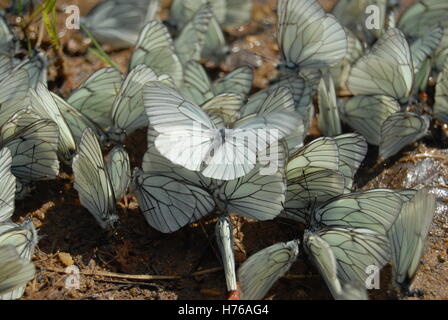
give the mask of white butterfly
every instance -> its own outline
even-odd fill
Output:
[[[335,90],[335,86],[332,78],[329,73],[321,78],[319,85],[317,98],[318,98],[319,111],[318,118],[318,129],[322,132],[324,136],[333,136],[340,135],[342,132],[341,124],[339,115],[338,104]]]
[[[91,9],[86,16],[81,18],[81,22],[93,35],[95,39],[102,43],[106,43],[112,45],[115,49],[127,48],[135,45],[140,31],[145,23],[157,18],[160,8],[160,0],[106,0],[100,2]]]
[[[286,274],[292,265],[297,259],[299,252],[299,240],[294,240],[286,243],[277,243],[256,253],[248,258],[241,266],[238,271],[238,277],[241,287],[240,296],[241,300],[258,300],[262,299],[277,280],[281,277]]]
[[[280,70],[301,71],[302,68],[308,69],[323,68],[337,64],[345,56],[347,49],[347,38],[344,30],[333,15],[325,13],[325,12],[316,0],[305,0],[301,1],[289,0],[279,0],[278,7],[278,33],[277,37],[283,60],[280,66]]]
[[[255,167],[257,154],[267,149],[268,145],[290,134],[299,124],[298,118],[292,114],[281,112],[274,113],[264,116],[254,117],[231,129],[217,128],[208,115],[197,105],[185,99],[173,89],[158,83],[148,83],[144,89],[144,103],[147,116],[151,125],[159,134],[155,140],[155,145],[160,153],[175,163],[194,171],[201,171],[204,176],[221,180],[231,180],[245,175]]]
[[[110,154],[105,164],[99,143],[94,133],[91,129],[87,128],[84,132],[79,146],[79,150],[73,160],[74,183],[74,187],[78,192],[81,204],[89,210],[103,229],[112,229],[118,218],[116,210],[116,202],[122,198],[127,190],[130,182],[130,168],[128,154],[122,147],[115,147]]]
[[[428,134],[428,132],[430,121],[429,117],[425,115],[422,116],[411,112],[398,112],[388,117],[386,121],[382,124],[381,131],[381,137],[379,147],[379,156],[384,160],[396,154],[407,145],[416,141]]]
[[[12,215],[14,211],[15,207],[15,202],[16,180],[14,176],[11,171],[11,167],[12,161],[11,153],[8,148],[4,148],[0,150],[0,184],[2,188],[0,192],[0,223],[8,220]]]
[[[0,247],[5,246],[13,246],[17,252],[24,265],[26,265],[31,262],[35,247],[38,242],[37,232],[32,221],[29,217],[20,225],[10,222],[0,223]],[[27,281],[21,281],[20,286],[15,287],[12,291],[8,290],[8,291],[0,295],[0,300],[12,300],[19,299],[23,294],[25,290]],[[27,274],[25,274],[27,280],[32,279],[31,272],[32,267],[28,266]]]
[[[358,60],[352,68],[347,84],[350,91],[356,95],[386,95],[391,97],[398,101],[404,101],[408,99],[412,89],[414,80],[414,73],[412,60],[409,45],[404,35],[399,29],[393,28],[389,28],[365,56]]]
[[[418,191],[410,200],[404,203],[400,213],[388,233],[389,240],[391,245],[393,274],[394,283],[402,290],[408,290],[411,283],[418,268],[419,263],[425,249],[425,244],[436,208],[436,204],[435,197],[425,189]]]
[[[35,267],[31,262],[21,258],[20,257],[16,249],[13,245],[2,245],[0,248],[0,295],[7,295],[11,292],[27,284],[26,283],[34,278],[35,271]]]
[[[435,102],[433,108],[433,114],[435,118],[443,122],[448,122],[448,66],[448,64],[439,75],[437,81],[435,96]]]

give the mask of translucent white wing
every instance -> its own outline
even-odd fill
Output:
[[[165,75],[169,75],[177,85],[181,84],[183,77],[183,68],[178,56],[175,53],[174,45],[171,36],[163,23],[156,21],[151,21],[141,31],[140,35],[130,62],[130,70],[140,64],[145,64],[155,72],[158,76]]]
[[[206,113],[198,106],[182,97],[177,91],[159,83],[152,82],[147,84],[144,88],[143,95],[145,109],[151,125],[159,134],[155,141],[155,145],[160,153],[169,159],[174,163],[195,171],[199,171],[206,154],[209,150],[212,144],[213,139],[216,134],[215,126]]]
[[[286,243],[278,243],[262,250],[249,257],[241,266],[238,271],[238,276],[241,288],[240,296],[241,300],[260,300],[264,297],[279,278],[286,274],[296,260],[299,254],[299,240],[294,240]]]
[[[369,229],[359,228],[324,228],[313,232],[316,236],[320,237],[322,241],[326,242],[332,251],[336,261],[337,276],[340,281],[346,283],[352,283],[364,285],[369,274],[366,272],[367,268],[372,266],[380,269],[386,264],[390,257],[390,251],[387,239],[384,235],[380,234]]]
[[[252,1],[238,0],[226,0],[226,16],[223,25],[224,28],[235,28],[243,25],[249,22],[251,17],[252,9],[253,5]]]
[[[8,148],[4,148],[0,150],[0,185],[2,186],[0,192],[0,223],[5,221],[9,219],[12,215],[14,211],[15,205],[16,178],[14,176],[11,172],[11,168],[12,160],[11,153]]]
[[[297,172],[298,176],[292,179],[288,179],[286,198],[284,206],[284,210],[280,216],[286,218],[294,220],[307,226],[311,224],[311,214],[314,208],[331,199],[344,193],[345,185],[345,179],[343,174],[338,171],[309,166],[301,169],[301,173]]]
[[[403,148],[409,144],[415,142],[426,135],[428,131],[430,122],[428,117],[418,115],[414,113],[406,112],[400,112],[392,115],[384,122],[381,128],[381,138],[379,146],[379,154],[382,159],[386,159],[398,153]]]
[[[339,300],[368,300],[365,284],[358,282],[353,286],[343,281],[338,277],[337,262],[334,254],[329,244],[319,237],[319,235],[308,231],[306,231],[304,237],[304,247],[310,258],[324,279],[334,299]]]
[[[28,73],[24,70],[18,69],[20,70],[15,71],[4,77],[0,84],[0,109],[2,114],[1,118],[6,120],[10,115],[19,110],[15,108],[8,107],[8,101],[13,100],[25,100],[28,93],[29,85],[29,80]]]
[[[237,290],[236,270],[235,265],[235,259],[233,251],[233,234],[232,225],[230,219],[226,216],[220,217],[215,226],[215,233],[216,239],[221,255],[226,281],[228,291],[233,291]]]
[[[17,251],[13,245],[2,245],[0,248],[0,295],[8,294],[19,287],[26,285],[26,283],[34,278],[35,270],[34,265],[30,262],[20,258]]]
[[[116,210],[116,202],[113,188],[108,171],[105,165],[99,143],[94,133],[91,129],[87,128],[84,132],[79,147],[79,151],[73,159],[74,187],[78,192],[79,198],[82,205],[92,214],[103,229],[112,229],[118,218]]]
[[[414,73],[412,60],[409,46],[405,37],[400,30],[393,28],[389,28],[366,55],[357,61],[353,67],[347,82],[348,88],[354,95],[386,95],[392,97],[398,101],[407,99],[412,89],[414,78]]]
[[[286,185],[284,171],[284,149],[279,144],[276,149],[271,148],[271,159],[263,164],[259,163],[251,172],[240,178],[224,182],[214,193],[219,209],[224,213],[233,213],[250,218],[262,221],[273,219],[281,213],[285,199]]]
[[[12,57],[14,55],[16,47],[16,39],[5,18],[3,16],[1,17],[0,18],[0,54],[8,57]]]
[[[47,84],[47,78],[49,62],[47,58],[45,53],[41,52],[35,52],[32,57],[24,60],[18,65],[14,68],[13,72],[20,70],[24,70],[28,73],[29,83],[28,82],[29,87],[36,89],[40,82],[46,86]]]
[[[400,212],[403,201],[399,194],[392,190],[388,189],[372,189],[374,190],[362,191],[340,196],[327,202],[315,210],[312,217],[314,226],[325,227],[360,228],[366,228],[385,235],[394,222]]]
[[[423,63],[427,58],[431,57],[435,49],[438,47],[443,36],[443,30],[441,26],[437,26],[429,32],[422,37],[413,42],[410,47],[413,64],[414,68],[414,72],[417,74],[421,68]]]
[[[364,136],[368,143],[375,145],[379,145],[381,137],[381,127],[388,117],[395,113],[400,111],[400,104],[394,99],[387,96],[368,96],[360,95],[349,99],[341,106],[341,116],[344,122],[346,123],[356,131]]]
[[[5,245],[9,246],[13,246],[16,250],[20,258],[26,262],[30,262],[34,252],[35,247],[38,242],[37,232],[32,222],[31,218],[27,218],[22,224],[18,225],[14,223],[4,223],[0,224],[0,247]],[[22,284],[22,285],[9,292],[0,295],[0,300],[12,300],[19,299],[23,294],[25,290],[26,284]]]
[[[133,174],[133,181],[131,185],[131,191],[136,195],[140,209],[149,225],[161,232],[166,233],[170,233],[198,220],[212,212],[215,206],[212,196],[206,191],[199,187],[184,181],[179,181],[169,176],[159,175],[156,173],[145,173],[137,168]]]
[[[116,201],[120,201],[126,193],[131,181],[131,174],[130,167],[129,156],[125,149],[120,146],[115,146],[110,152],[107,158],[106,165],[109,177],[110,177]]]
[[[205,43],[204,47],[202,51],[202,57],[210,61],[214,61],[216,64],[223,60],[228,52],[228,47],[225,39],[224,34],[218,21],[215,17],[212,17],[206,37]]]
[[[118,49],[130,47],[136,43],[140,29],[142,28],[145,22],[157,18],[153,15],[159,11],[153,8],[155,4],[158,8],[159,0],[132,0],[128,1],[120,0],[108,0],[100,2],[90,10],[86,16],[82,18],[82,21],[97,40],[103,43],[109,44]]]
[[[184,66],[184,77],[183,84],[180,88],[181,93],[192,101],[199,105],[212,98],[213,98],[214,94],[212,87],[212,84],[205,70],[199,62],[193,60],[187,62]]]
[[[303,78],[297,77],[288,77],[272,85],[265,89],[261,90],[249,98],[248,102],[244,108],[245,112],[241,115],[246,115],[257,112],[268,96],[281,87],[287,87],[291,92],[295,102],[295,109],[302,116],[305,127],[305,132],[307,132],[311,121],[311,112],[310,112],[312,101],[312,88]]]
[[[0,142],[0,146],[8,148],[11,152],[12,160],[11,171],[17,178],[23,181],[35,181],[55,179],[59,172],[59,163],[57,154],[59,137],[59,129],[55,123],[50,120],[42,119],[28,108],[15,114],[1,127],[0,131],[1,137]]]
[[[333,80],[329,74],[325,74],[321,79],[319,84],[318,95],[317,94],[318,100],[319,109],[318,120],[318,127],[321,132],[326,136],[335,136],[341,134],[342,132],[341,124],[339,114],[336,96],[335,88]]]
[[[216,80],[213,84],[214,94],[228,93],[232,93],[241,95],[244,100],[249,93],[252,88],[253,72],[251,68],[245,66],[237,68],[223,77]]]
[[[276,112],[294,112],[295,108],[295,102],[291,91],[286,87],[278,87],[267,95],[263,102],[260,98],[258,103],[254,103],[249,100],[249,103],[243,106],[241,110],[241,118],[251,115],[261,115]]]
[[[41,83],[39,83],[36,90],[31,88],[29,92],[33,109],[38,115],[45,119],[50,119],[56,123],[59,129],[59,154],[63,160],[69,162],[76,148],[76,143],[70,128],[68,125],[50,91]]]
[[[433,113],[434,117],[443,122],[448,122],[448,66],[448,64],[439,75],[437,81],[435,96],[435,102],[433,108]]]
[[[409,37],[418,38],[422,37],[440,23],[446,23],[446,17],[448,13],[448,3],[443,0],[422,0],[417,2],[402,14],[398,23],[398,27]]]
[[[324,168],[336,171],[339,169],[339,153],[337,144],[333,138],[323,137],[313,140],[312,142],[301,148],[289,156],[286,172],[287,174],[288,180],[300,177],[302,173],[302,169],[310,166]]]
[[[102,68],[94,73],[74,91],[70,95],[67,100],[68,103],[88,117],[96,122],[104,129],[110,126],[110,114],[114,101],[117,96],[123,81],[121,73],[114,68]]]
[[[79,144],[83,133],[86,128],[92,129],[98,138],[102,138],[105,134],[101,127],[95,122],[87,116],[82,113],[72,106],[62,98],[58,96],[52,92],[51,95],[53,98],[61,113],[64,117],[65,121],[70,129],[71,133],[77,144]],[[108,120],[110,117],[108,114]]]
[[[197,11],[190,21],[184,26],[179,35],[174,41],[175,51],[181,61],[182,65],[191,60],[199,61],[201,57],[201,53],[205,44],[206,34],[211,20],[213,16],[213,12],[209,4],[207,4],[198,9]]]
[[[278,41],[286,68],[290,69],[305,68],[318,68],[327,67],[336,64],[345,56],[347,48],[347,38],[342,26],[337,21],[333,15],[326,14],[317,1],[313,0],[293,1],[295,0],[280,0],[278,4],[278,14],[279,18],[278,27]]]
[[[414,276],[424,252],[426,240],[436,208],[436,204],[435,197],[426,190],[423,189],[418,191],[412,199],[404,203],[400,213],[397,219],[389,230],[388,235],[391,247],[393,272],[395,284],[407,290]]]
[[[112,127],[107,130],[111,135],[112,139],[117,139],[122,142],[126,136],[134,131],[147,125],[148,121],[144,114],[142,89],[145,84],[150,81],[157,81],[158,77],[152,69],[142,64],[133,68],[124,81],[112,107],[111,113]]]
[[[211,118],[214,114],[215,115],[222,119],[225,125],[230,126],[239,118],[240,112],[241,107],[243,103],[240,95],[232,94],[220,94],[209,100],[200,106]]]
[[[359,168],[367,153],[368,148],[366,140],[363,136],[357,134],[351,133],[353,134],[347,134],[341,135],[334,137],[336,143],[338,148],[339,154],[339,171],[343,173],[345,177],[346,182],[345,184],[347,189],[351,189],[353,184],[354,177]]]

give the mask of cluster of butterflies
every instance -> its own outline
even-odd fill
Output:
[[[1,191],[0,217],[0,295],[7,291],[11,299],[23,295],[24,283],[33,277],[34,269],[29,262],[38,239],[31,221],[16,226],[9,220],[14,210],[14,195],[24,198],[34,182],[57,178],[61,161],[73,168],[74,186],[81,202],[103,229],[112,230],[119,219],[117,204],[129,191],[136,196],[140,209],[149,225],[161,232],[170,233],[214,213],[219,213],[215,231],[229,291],[236,291],[239,279],[242,299],[261,299],[279,277],[286,273],[299,254],[299,240],[274,245],[253,255],[236,271],[233,249],[233,230],[230,213],[261,221],[277,218],[289,219],[305,225],[304,247],[336,299],[366,299],[366,267],[373,266],[380,269],[391,260],[394,272],[394,282],[406,290],[418,266],[435,209],[435,199],[427,191],[378,189],[353,193],[354,177],[367,152],[367,143],[379,145],[380,155],[384,160],[427,133],[430,119],[419,111],[419,93],[426,85],[431,72],[442,65],[447,54],[442,12],[448,14],[448,7],[443,0],[420,0],[403,15],[396,26],[393,13],[387,1],[339,1],[332,15],[325,12],[316,0],[279,0],[277,41],[281,52],[278,78],[267,88],[251,95],[253,72],[245,66],[213,81],[200,63],[201,59],[220,59],[227,51],[223,30],[245,24],[250,18],[251,0],[197,0],[173,1],[170,18],[166,24],[158,19],[159,0],[106,0],[99,3],[81,21],[98,41],[122,48],[134,46],[127,76],[112,68],[103,68],[94,73],[64,100],[46,87],[46,66],[41,52],[23,62],[16,62],[18,43],[5,20],[1,20],[0,111],[0,144],[2,158],[0,178],[8,187]],[[141,167],[131,171],[129,156],[122,144],[131,133],[146,127],[148,145]],[[437,83],[434,116],[442,121],[448,110],[448,75],[446,66]],[[370,3],[382,8],[382,28],[375,30],[364,29],[363,11]],[[318,94],[318,126],[325,136],[303,145],[315,112],[312,98]],[[345,88],[356,96],[339,102],[336,90]],[[341,119],[358,133],[342,134]],[[111,147],[105,160],[101,149]],[[414,113],[406,111],[409,105],[416,105]],[[412,22],[425,21],[417,28]]]

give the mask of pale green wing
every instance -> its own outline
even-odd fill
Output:
[[[117,49],[127,48],[132,46],[136,43],[139,33],[145,22],[155,19],[155,14],[158,12],[159,0],[109,0],[100,2],[89,11],[85,17],[82,17],[81,21],[99,42],[111,45]]]
[[[29,83],[29,87],[32,88],[37,89],[38,85],[42,82],[46,87],[47,83],[47,78],[49,62],[47,58],[45,53],[39,52],[34,54],[31,58],[26,59],[14,68],[13,72],[20,70],[24,70],[28,73]]]
[[[437,81],[435,96],[435,102],[433,108],[433,113],[434,117],[443,122],[448,122],[448,63],[443,70],[439,75]]]
[[[290,69],[299,68],[321,68],[330,66],[339,63],[341,59],[345,56],[347,49],[347,38],[343,28],[333,15],[327,14],[325,12],[317,1],[313,0],[293,1],[295,0],[279,0],[278,5],[278,32],[277,37],[283,60],[284,67]]]
[[[341,135],[334,137],[336,143],[338,148],[339,154],[339,171],[343,173],[345,177],[346,182],[345,184],[347,189],[351,190],[353,185],[354,177],[359,168],[367,153],[368,148],[367,143],[365,138],[358,134],[353,133]]]
[[[251,68],[244,66],[237,68],[223,77],[216,80],[213,84],[213,90],[216,95],[224,93],[230,93],[237,94],[241,95],[245,100],[252,88],[253,72]]]
[[[42,119],[30,109],[26,109],[16,113],[1,127],[0,132],[1,137],[0,144],[1,147],[6,147],[11,151],[12,159],[11,172],[19,179],[23,181],[35,181],[55,179],[59,172],[59,163],[57,154],[59,137],[59,128],[52,120]]]
[[[158,21],[151,21],[143,28],[141,32],[130,62],[129,69],[132,69],[141,64],[145,64],[155,72],[158,76],[165,75],[169,75],[177,85],[181,85],[183,78],[183,68],[179,58],[175,53],[174,45],[171,36],[163,23]]]
[[[26,283],[34,278],[35,268],[33,264],[29,261],[20,258],[17,251],[13,245],[2,245],[0,248],[0,296],[7,294],[16,289],[26,285]]]
[[[160,175],[155,172],[145,173],[139,169],[135,169],[133,173],[133,180],[131,186],[131,190],[136,197],[141,211],[149,225],[161,232],[166,233],[170,233],[198,220],[212,212],[215,206],[214,200],[208,192],[201,188],[168,176]]]
[[[178,37],[174,41],[174,45],[175,51],[179,58],[182,64],[184,64],[191,60],[199,61],[201,57],[201,53],[205,44],[206,34],[211,20],[213,16],[213,13],[210,5],[206,4],[198,10],[192,18],[182,29]]]
[[[427,33],[422,37],[413,42],[410,47],[413,64],[414,68],[414,72],[417,74],[421,68],[423,63],[426,59],[431,57],[437,47],[438,47],[443,36],[443,31],[442,27],[438,26]]]
[[[338,135],[342,133],[341,123],[339,115],[338,107],[334,83],[332,78],[330,74],[326,74],[321,78],[318,89],[318,96],[317,94],[319,110],[318,117],[318,129],[322,132],[324,136],[334,136]]]
[[[401,149],[410,144],[417,141],[428,133],[430,122],[428,117],[409,112],[400,112],[392,115],[384,122],[381,128],[381,138],[379,146],[379,155],[384,160],[398,153]]]
[[[30,263],[36,246],[38,242],[37,232],[32,222],[31,218],[27,218],[22,224],[18,225],[14,223],[6,223],[0,224],[0,247],[5,245],[12,246],[15,248],[20,258],[27,263]],[[0,300],[15,300],[21,298],[26,288],[26,283],[8,292],[0,295]]]
[[[67,100],[67,103],[71,105],[85,115],[100,125],[104,129],[110,126],[110,114],[114,101],[117,96],[123,81],[123,78],[120,72],[114,68],[102,68],[94,73],[74,91],[70,95]]]
[[[381,127],[388,117],[395,113],[400,111],[400,104],[394,99],[387,96],[361,96],[363,95],[350,98],[341,106],[341,116],[344,122],[346,123],[356,131],[364,136],[368,143],[375,145],[379,145],[381,137]]]
[[[199,105],[210,99],[215,95],[212,88],[212,84],[205,70],[199,62],[195,61],[188,61],[184,66],[184,78],[182,86],[181,85],[180,90],[184,96],[188,98],[192,101]]]
[[[0,83],[0,126],[4,123],[15,113],[29,106],[29,100],[27,96],[29,88],[29,80],[28,73],[24,70],[18,70],[11,73],[4,78]]]
[[[409,45],[404,35],[400,30],[393,28],[389,28],[366,55],[357,61],[353,67],[347,82],[348,88],[354,95],[387,95],[399,101],[407,99],[411,92],[414,80],[414,73],[412,60]]]
[[[398,26],[407,36],[415,38],[420,38],[432,30],[436,25],[446,23],[446,18],[448,14],[448,3],[444,0],[420,0],[404,12],[399,21]]]
[[[219,250],[220,250],[222,262],[224,269],[227,287],[227,291],[233,291],[237,290],[236,270],[235,265],[235,259],[233,251],[233,244],[234,246],[232,225],[230,220],[228,216],[220,217],[215,226],[215,235]]]
[[[345,179],[343,174],[338,171],[323,168],[307,166],[296,171],[297,177],[288,180],[286,198],[284,206],[284,210],[279,217],[291,219],[307,226],[311,224],[311,215],[314,208],[331,199],[344,193],[345,185]]]
[[[103,229],[112,229],[118,218],[116,207],[116,200],[112,184],[106,167],[103,158],[100,146],[96,136],[92,130],[88,128],[84,132],[79,147],[79,151],[73,159],[74,187],[77,190],[81,204],[91,213]]]
[[[102,138],[105,134],[103,130],[98,125],[98,124],[72,106],[62,98],[53,93],[50,94],[53,98],[60,111],[63,115],[66,122],[71,131],[73,137],[78,145],[79,143],[83,132],[86,128],[90,128],[94,131],[98,138]],[[109,114],[107,118],[110,118]]]
[[[201,105],[201,108],[211,117],[214,115],[216,115],[223,119],[225,125],[229,125],[233,124],[237,120],[239,116],[239,112],[241,108],[242,104],[242,100],[240,95],[232,94],[220,94]]]
[[[286,274],[298,257],[299,253],[299,240],[294,240],[286,243],[277,243],[258,252],[248,258],[241,266],[238,271],[238,276],[241,288],[240,295],[241,300],[262,300],[277,280]]]
[[[353,283],[361,285],[365,285],[369,273],[366,272],[368,267],[374,267],[379,270],[387,263],[390,258],[390,251],[387,238],[383,235],[369,229],[359,228],[339,228],[332,227],[317,230],[313,233],[327,243],[335,258],[336,262],[337,276],[340,281],[346,283]]]
[[[112,126],[107,130],[113,140],[123,141],[125,137],[137,129],[144,127],[148,124],[148,121],[144,114],[142,88],[147,82],[156,81],[159,79],[153,70],[145,65],[139,65],[134,68],[130,72],[123,83],[121,88],[113,104],[111,112],[111,118]]]
[[[368,298],[365,286],[363,283],[355,282],[355,286],[343,281],[338,277],[337,262],[334,254],[331,248],[327,242],[320,238],[318,234],[306,231],[304,237],[304,247],[310,258],[324,279],[332,295],[335,300],[367,300]]]
[[[130,164],[129,160],[129,156],[125,149],[120,146],[115,146],[110,152],[107,158],[106,167],[107,167],[108,175],[111,181],[114,192],[115,198],[117,202],[121,200],[125,195],[130,184],[131,178]]]
[[[44,119],[49,119],[55,122],[59,128],[59,147],[58,151],[61,158],[66,162],[70,162],[73,154],[76,148],[76,144],[71,130],[63,116],[57,104],[48,88],[41,83],[39,83],[36,90],[31,88],[29,92],[33,109],[36,113]]]
[[[240,0],[226,0],[226,16],[223,24],[222,24],[224,28],[234,28],[239,27],[249,22],[251,17],[253,4],[252,1]]]
[[[389,240],[391,246],[393,273],[395,284],[405,289],[409,286],[417,270],[425,249],[425,245],[436,207],[436,201],[434,196],[428,193],[428,190],[423,189],[418,191],[412,199],[404,203],[400,213],[397,219],[392,226],[388,233]]]
[[[11,153],[8,148],[4,148],[0,150],[0,183],[1,187],[0,194],[0,223],[5,221],[9,219],[14,212],[15,204],[16,179],[11,171],[12,159]]]
[[[375,189],[364,191],[343,195],[329,201],[315,210],[312,216],[312,225],[318,227],[366,228],[385,235],[392,225],[397,217],[404,201],[399,194],[392,190],[388,189]]]

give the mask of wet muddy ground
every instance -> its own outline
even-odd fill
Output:
[[[72,184],[71,170],[65,167],[58,180],[39,183],[29,197],[18,202],[14,220],[20,221],[31,215],[41,237],[33,259],[37,267],[35,279],[28,285],[23,299],[226,299],[225,281],[213,236],[215,220],[212,216],[172,234],[161,234],[147,225],[133,198],[129,197],[129,204],[123,205],[119,212],[121,223],[114,235],[104,234],[92,216],[80,204]],[[357,177],[357,188],[364,189],[383,187],[402,188],[432,186],[441,198],[446,198],[448,175],[448,155],[446,137],[442,129],[435,126],[430,136],[407,148],[398,156],[382,164],[376,164],[377,150],[371,147],[368,156]],[[252,65],[255,70],[254,92],[260,88],[266,87],[275,74],[278,51],[274,36],[276,0],[255,0],[252,20],[248,25],[227,33],[231,53],[221,65],[206,63],[211,75],[227,72],[240,65]],[[87,51],[89,41],[76,31],[68,31],[61,39],[64,48],[56,53],[44,38],[42,48],[48,48],[51,64],[48,84],[52,90],[65,97],[94,71],[105,66],[103,62]],[[448,213],[442,201],[432,228],[427,250],[415,279],[414,288],[422,289],[423,295],[419,297],[405,297],[405,299],[448,299]],[[303,229],[283,221],[256,222],[234,217],[237,261],[242,262],[248,256],[272,244],[301,237]],[[325,284],[303,253],[287,276],[281,279],[267,295],[267,299],[332,299]],[[140,164],[146,144],[144,131],[135,133],[125,144],[130,153],[133,167]],[[381,275],[381,289],[371,291],[371,299],[402,299],[389,287],[390,268],[385,268]],[[63,270],[74,263],[81,271],[80,290],[67,290],[64,285],[67,276]],[[78,4],[82,14],[87,12],[98,0],[59,0],[61,28],[64,21],[63,4]],[[122,71],[126,72],[131,50],[109,51],[110,56]],[[327,9],[332,7],[334,0],[320,1]],[[167,279],[152,279],[147,275],[163,276]],[[109,276],[107,272],[119,273],[123,277]],[[170,1],[164,1],[164,8],[168,7]],[[168,15],[165,9],[161,15]]]

